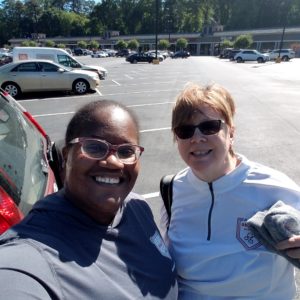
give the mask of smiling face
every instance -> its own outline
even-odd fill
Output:
[[[229,151],[233,139],[234,129],[225,123],[223,123],[221,129],[218,133],[211,135],[205,135],[197,128],[191,138],[185,139],[176,138],[180,155],[185,162],[192,170],[197,177],[207,182],[211,182],[226,174],[235,168],[235,158]],[[224,120],[223,116],[218,112],[207,105],[204,104],[199,107],[199,109],[193,113],[189,122],[183,125],[197,125],[203,121],[212,120]]]
[[[96,160],[87,158],[81,151],[81,144],[77,143],[64,148],[64,157],[66,162],[65,189],[66,195],[68,199],[99,223],[104,224],[110,224],[123,201],[132,189],[136,181],[139,170],[139,161],[131,165],[121,163],[114,154],[110,154],[105,160]],[[118,107],[114,106],[110,106],[103,109],[93,112],[96,122],[92,128],[84,128],[78,137],[89,137],[98,138],[115,145],[127,143],[134,144],[138,144],[138,131],[135,123],[129,113]]]

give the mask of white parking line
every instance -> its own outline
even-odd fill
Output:
[[[153,103],[149,104],[145,104],[131,105],[126,106],[128,107],[136,107],[151,106],[160,105],[171,104],[175,102],[171,102],[167,101],[165,102]],[[50,116],[63,115],[73,114],[76,112],[72,111],[70,112],[52,113],[47,114],[43,114],[33,115],[33,117],[46,117]],[[171,128],[163,128],[161,129],[154,129],[153,131],[169,129]],[[146,130],[142,132],[146,132],[149,130]]]
[[[142,197],[144,197],[146,199],[154,198],[159,196],[159,192],[152,192],[154,193],[143,194]]]
[[[76,112],[65,112],[61,113],[55,113],[45,114],[33,115],[33,117],[46,117],[50,116],[63,115],[73,114]]]
[[[129,107],[139,107],[148,106],[163,105],[168,104],[172,104],[175,102],[171,102],[167,101],[166,102],[154,103],[141,104],[131,105],[126,106]]]
[[[83,94],[85,95],[68,96],[61,98],[63,97],[56,97],[48,98],[44,98],[43,101],[62,100],[63,99],[67,100],[71,98],[71,99],[75,97],[78,98],[90,97],[90,94]],[[30,99],[22,100],[18,100],[18,102],[22,103],[24,102],[25,103],[38,101],[39,102],[42,100],[39,98],[36,99]],[[102,97],[102,94],[101,95]]]
[[[101,96],[103,96],[101,92],[96,88],[96,92]]]
[[[139,91],[123,92],[120,93],[106,94],[103,96],[111,96],[120,95],[137,94],[153,93],[170,92],[175,92],[183,90],[180,88],[176,89],[172,88],[173,89],[159,90],[153,90]]]
[[[114,82],[116,85],[121,86],[121,84],[114,80],[111,81]]]
[[[134,78],[126,74],[124,76],[130,79],[134,79]]]
[[[172,128],[170,127],[164,127],[166,128],[162,128],[152,129],[140,130],[140,133],[151,132],[160,131],[165,130],[169,130]]]

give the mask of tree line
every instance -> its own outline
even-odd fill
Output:
[[[45,33],[47,38],[58,36],[105,36],[106,32],[113,30],[119,31],[121,35],[140,34],[153,34],[156,30],[160,33],[202,32],[204,27],[214,24],[224,25],[224,30],[236,30],[290,26],[300,26],[300,0],[174,0],[103,0],[97,3],[93,0],[3,0],[0,9],[0,44],[6,44],[10,38],[32,38],[32,34]]]

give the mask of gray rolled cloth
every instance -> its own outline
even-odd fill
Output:
[[[292,258],[287,255],[285,250],[280,250],[276,249],[275,245],[279,242],[287,239],[295,235],[300,235],[300,212],[296,209],[286,204],[281,201],[278,201],[272,206],[267,210],[258,212],[249,219],[247,220],[247,224],[254,235],[267,249],[280,255],[284,257],[294,265],[300,269],[300,260]]]

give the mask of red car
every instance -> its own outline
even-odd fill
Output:
[[[11,226],[19,222],[28,212],[36,201],[42,197],[57,190],[61,185],[59,178],[54,173],[58,174],[57,156],[54,145],[40,125],[36,121],[28,112],[5,91],[0,90],[0,235]]]

